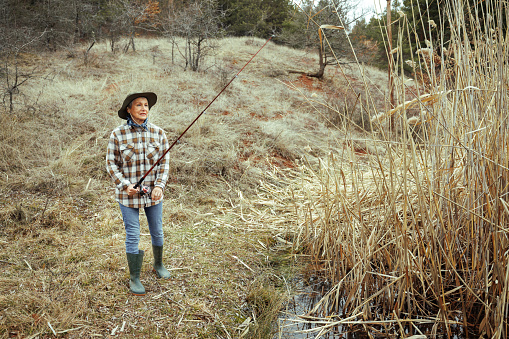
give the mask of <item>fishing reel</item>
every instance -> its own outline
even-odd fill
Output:
[[[140,196],[144,196],[146,193],[147,195],[151,193],[150,187],[146,186],[143,185],[143,186],[138,187],[140,188],[139,192]]]
[[[151,190],[150,191],[150,187],[146,186],[142,185],[144,186],[138,186],[140,189],[139,195],[142,196],[144,196],[146,194],[150,194]],[[136,189],[136,186],[135,187]]]

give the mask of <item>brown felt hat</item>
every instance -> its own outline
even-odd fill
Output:
[[[137,98],[142,97],[146,98],[148,102],[149,108],[150,109],[157,101],[157,96],[155,93],[151,92],[145,92],[141,93],[137,93],[129,94],[125,99],[120,110],[118,112],[118,116],[123,119],[127,119],[128,116],[127,107],[131,102]]]

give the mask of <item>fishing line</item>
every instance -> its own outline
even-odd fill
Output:
[[[201,112],[191,123],[170,146],[152,166],[141,178],[134,186],[135,189],[141,186],[142,183],[147,176],[154,168],[165,156],[181,138],[191,127],[206,111],[212,104],[226,89],[238,76],[244,69],[256,56],[267,44],[274,36],[273,34],[261,47],[249,60],[226,85]],[[143,194],[143,189],[139,192]]]

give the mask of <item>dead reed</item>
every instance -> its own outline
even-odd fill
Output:
[[[465,337],[507,338],[509,331],[509,268],[509,198],[508,79],[507,31],[503,31],[501,14],[508,11],[506,2],[495,3],[486,17],[501,20],[480,22],[475,13],[469,13],[458,1],[449,1],[444,16],[451,26],[451,42],[432,41],[436,50],[449,50],[451,61],[442,63],[440,72],[434,73],[433,58],[426,60],[415,57],[420,63],[419,70],[429,76],[428,93],[417,92],[416,99],[406,99],[406,85],[401,79],[396,89],[399,107],[376,117],[383,119],[393,115],[400,123],[398,134],[379,129],[373,136],[378,146],[372,154],[361,152],[351,143],[346,147],[342,140],[326,159],[300,167],[300,175],[279,173],[278,178],[286,177],[286,185],[265,185],[258,204],[270,206],[275,215],[287,217],[271,221],[281,236],[286,234],[296,250],[308,252],[323,278],[330,283],[330,290],[301,321],[312,325],[308,332],[318,336],[346,327],[363,330],[371,336],[404,337],[411,334],[450,337],[459,331]],[[417,105],[419,114],[409,123],[407,113],[410,105]],[[467,19],[477,24],[468,35],[462,29]],[[411,20],[403,16],[400,33],[404,35]],[[417,124],[421,130],[420,138],[415,138],[413,127]],[[363,104],[376,116],[368,98]],[[402,73],[403,60],[399,60],[396,73]]]

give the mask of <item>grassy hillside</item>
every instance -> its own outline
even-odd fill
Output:
[[[288,70],[312,70],[318,65],[313,53],[293,50],[269,43],[204,115],[171,151],[171,176],[165,192],[164,229],[167,249],[165,257],[174,276],[170,281],[158,281],[151,272],[151,252],[146,258],[141,278],[148,292],[146,298],[129,296],[122,219],[113,195],[113,186],[105,172],[105,149],[111,130],[122,122],[115,114],[127,93],[138,91],[155,91],[160,99],[151,111],[150,120],[165,129],[170,140],[176,138],[216,94],[265,42],[257,39],[231,38],[216,42],[214,53],[206,58],[200,72],[183,71],[183,60],[177,56],[172,64],[170,43],[163,39],[137,39],[138,51],[113,55],[105,44],[94,46],[85,66],[81,49],[50,54],[24,54],[19,68],[37,75],[21,86],[11,115],[6,105],[0,116],[0,169],[0,241],[2,245],[0,283],[0,337],[66,336],[70,337],[119,336],[190,338],[236,338],[248,328],[245,337],[263,336],[262,319],[257,319],[263,308],[276,309],[284,299],[284,293],[272,289],[285,284],[279,268],[281,259],[276,254],[287,247],[268,202],[254,208],[250,201],[258,198],[260,184],[279,187],[288,171],[364,136],[353,130],[346,132],[336,111],[345,112],[352,121],[363,123],[356,95],[348,82],[360,78],[356,68],[327,68],[325,80],[311,79]],[[149,250],[151,242],[143,223],[141,249]],[[368,69],[372,79],[383,79],[383,73]],[[374,83],[372,88],[383,88],[383,84]]]

